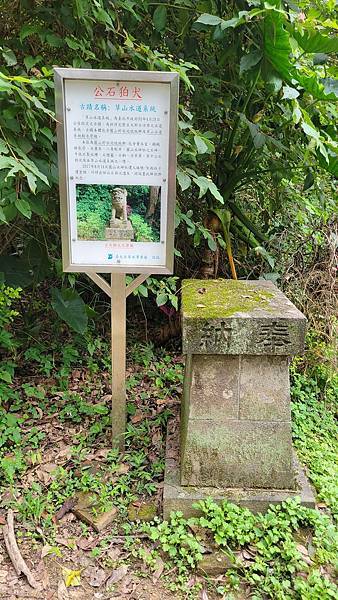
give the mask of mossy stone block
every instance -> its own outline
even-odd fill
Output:
[[[306,326],[306,318],[275,285],[267,281],[239,281],[223,280],[184,280],[182,287],[183,352],[187,354],[205,354],[254,355],[271,354],[292,356],[303,351]]]
[[[186,438],[182,440],[181,453],[181,486],[203,486],[235,488],[250,488],[295,489],[294,473],[292,467],[292,457],[291,424],[287,422],[239,421],[230,420],[226,421],[216,421],[196,419],[190,419],[186,425]]]

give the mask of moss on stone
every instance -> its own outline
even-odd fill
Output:
[[[264,284],[258,281],[254,282],[217,279],[219,280],[184,280],[182,290],[182,306],[184,316],[190,318],[205,318],[205,319],[229,317],[237,313],[246,313],[256,309],[269,309],[270,302],[275,296],[273,289],[264,289]]]

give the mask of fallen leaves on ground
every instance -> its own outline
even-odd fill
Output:
[[[62,568],[63,572],[63,575],[65,584],[67,588],[73,586],[75,587],[80,586],[81,582],[81,570],[72,570],[65,567]]]
[[[121,566],[114,570],[106,582],[106,587],[108,588],[118,582],[122,580],[128,572],[128,566],[126,565],[121,565]]]
[[[88,582],[91,587],[101,587],[107,579],[108,575],[104,569],[98,567],[92,566],[94,567],[89,567],[85,570],[84,575],[87,579]]]
[[[155,565],[155,570],[152,577],[153,583],[157,583],[155,582],[159,579],[163,572],[165,565],[163,561],[160,557],[157,557]]]

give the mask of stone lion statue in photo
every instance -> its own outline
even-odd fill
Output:
[[[117,221],[122,222],[125,226],[128,220],[127,213],[127,190],[124,188],[114,188],[111,194],[112,198],[112,209],[111,226],[113,227],[121,224],[115,222]]]
[[[112,204],[112,210],[110,224],[105,230],[105,239],[128,240],[134,240],[134,233],[132,225],[128,218],[127,209],[127,190],[124,188],[115,187],[111,192]]]

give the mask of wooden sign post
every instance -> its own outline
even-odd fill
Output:
[[[55,68],[55,81],[63,269],[67,272],[85,272],[111,299],[112,385],[112,429],[113,443],[123,449],[126,418],[125,366],[126,354],[126,297],[152,274],[169,274],[173,272],[174,226],[174,212],[176,189],[176,152],[178,85],[177,73]],[[126,288],[125,273],[139,274]],[[111,273],[110,284],[98,273]]]

